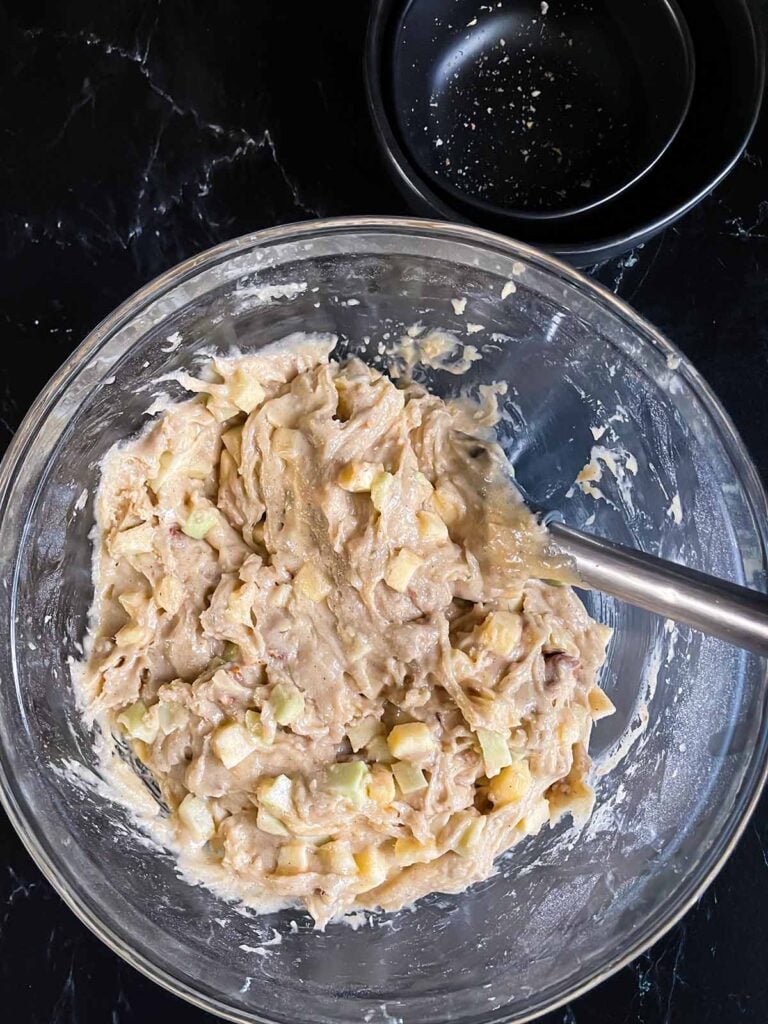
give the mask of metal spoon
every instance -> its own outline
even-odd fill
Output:
[[[580,531],[557,519],[557,513],[542,517],[556,547],[572,559],[578,576],[586,587],[602,591],[629,603],[694,627],[704,633],[718,637],[735,645],[768,656],[768,595]]]
[[[601,591],[626,602],[691,626],[704,633],[718,637],[740,647],[768,656],[768,595],[581,531],[564,523],[562,513],[540,509],[527,499],[518,482],[513,481],[526,503],[547,529],[556,549],[571,559],[580,582],[587,588]],[[459,431],[453,431],[458,440],[467,445],[471,443],[470,456],[475,457],[479,450],[486,452],[508,477],[509,465],[485,441]]]

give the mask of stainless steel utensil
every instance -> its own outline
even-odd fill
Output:
[[[554,543],[560,551],[572,559],[577,575],[586,587],[602,591],[634,605],[686,624],[737,645],[768,656],[768,596],[764,594],[583,532],[567,525],[551,513],[543,518]]]
[[[587,588],[601,591],[626,602],[691,626],[703,632],[764,655],[768,655],[768,595],[581,531],[565,523],[560,512],[538,508],[527,497],[516,478],[514,486],[548,531],[556,550],[570,559],[579,582]],[[509,464],[499,450],[483,439],[455,430],[454,435],[474,459],[481,452],[485,453],[505,475],[509,476]]]

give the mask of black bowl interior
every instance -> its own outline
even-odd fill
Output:
[[[397,127],[412,159],[435,183],[458,198],[492,212],[499,210],[534,217],[580,212],[617,194],[649,169],[669,145],[685,117],[693,90],[694,62],[688,31],[670,0],[523,0],[478,6],[477,0],[409,0],[396,18],[389,48]]]
[[[732,167],[748,143],[759,112],[764,82],[764,44],[747,0],[677,0],[691,33],[696,59],[696,80],[689,114],[674,141],[654,168],[635,185],[611,202],[577,217],[534,221],[494,215],[458,200],[417,168],[404,147],[396,127],[394,89],[387,54],[402,7],[402,0],[378,0],[372,12],[367,43],[366,63],[369,104],[382,148],[397,184],[413,210],[422,215],[471,222],[544,248],[582,267],[618,255],[650,237],[679,218],[711,191]]]
[[[630,241],[652,227],[654,231],[671,223],[707,195],[728,172],[746,147],[760,109],[764,83],[764,48],[746,0],[679,0],[693,39],[697,60],[696,82],[689,113],[674,142],[651,172],[615,201],[572,222],[528,225],[530,240],[556,245],[566,252],[569,246],[582,247],[585,239],[626,238]]]

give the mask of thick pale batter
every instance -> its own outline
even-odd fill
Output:
[[[314,336],[304,343],[213,363],[209,381],[184,380],[197,397],[167,410],[141,438],[114,449],[105,463],[97,507],[96,597],[88,662],[79,680],[84,707],[108,732],[125,738],[158,782],[187,871],[258,907],[303,903],[320,924],[353,906],[397,908],[431,891],[458,891],[490,874],[495,856],[567,811],[585,817],[592,805],[587,748],[593,721],[613,708],[595,682],[610,631],[592,621],[569,586],[541,581],[568,578],[563,566],[547,554],[547,537],[507,483],[500,448],[468,436],[479,429],[466,406],[450,405],[413,384],[401,388],[356,359],[342,365],[329,361],[334,339]]]

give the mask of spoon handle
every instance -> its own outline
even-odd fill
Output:
[[[629,603],[691,626],[707,634],[714,635],[735,645],[768,655],[768,596],[764,594],[582,532],[557,521],[551,521],[546,525],[557,548],[573,559],[577,573],[586,587],[604,592]]]

